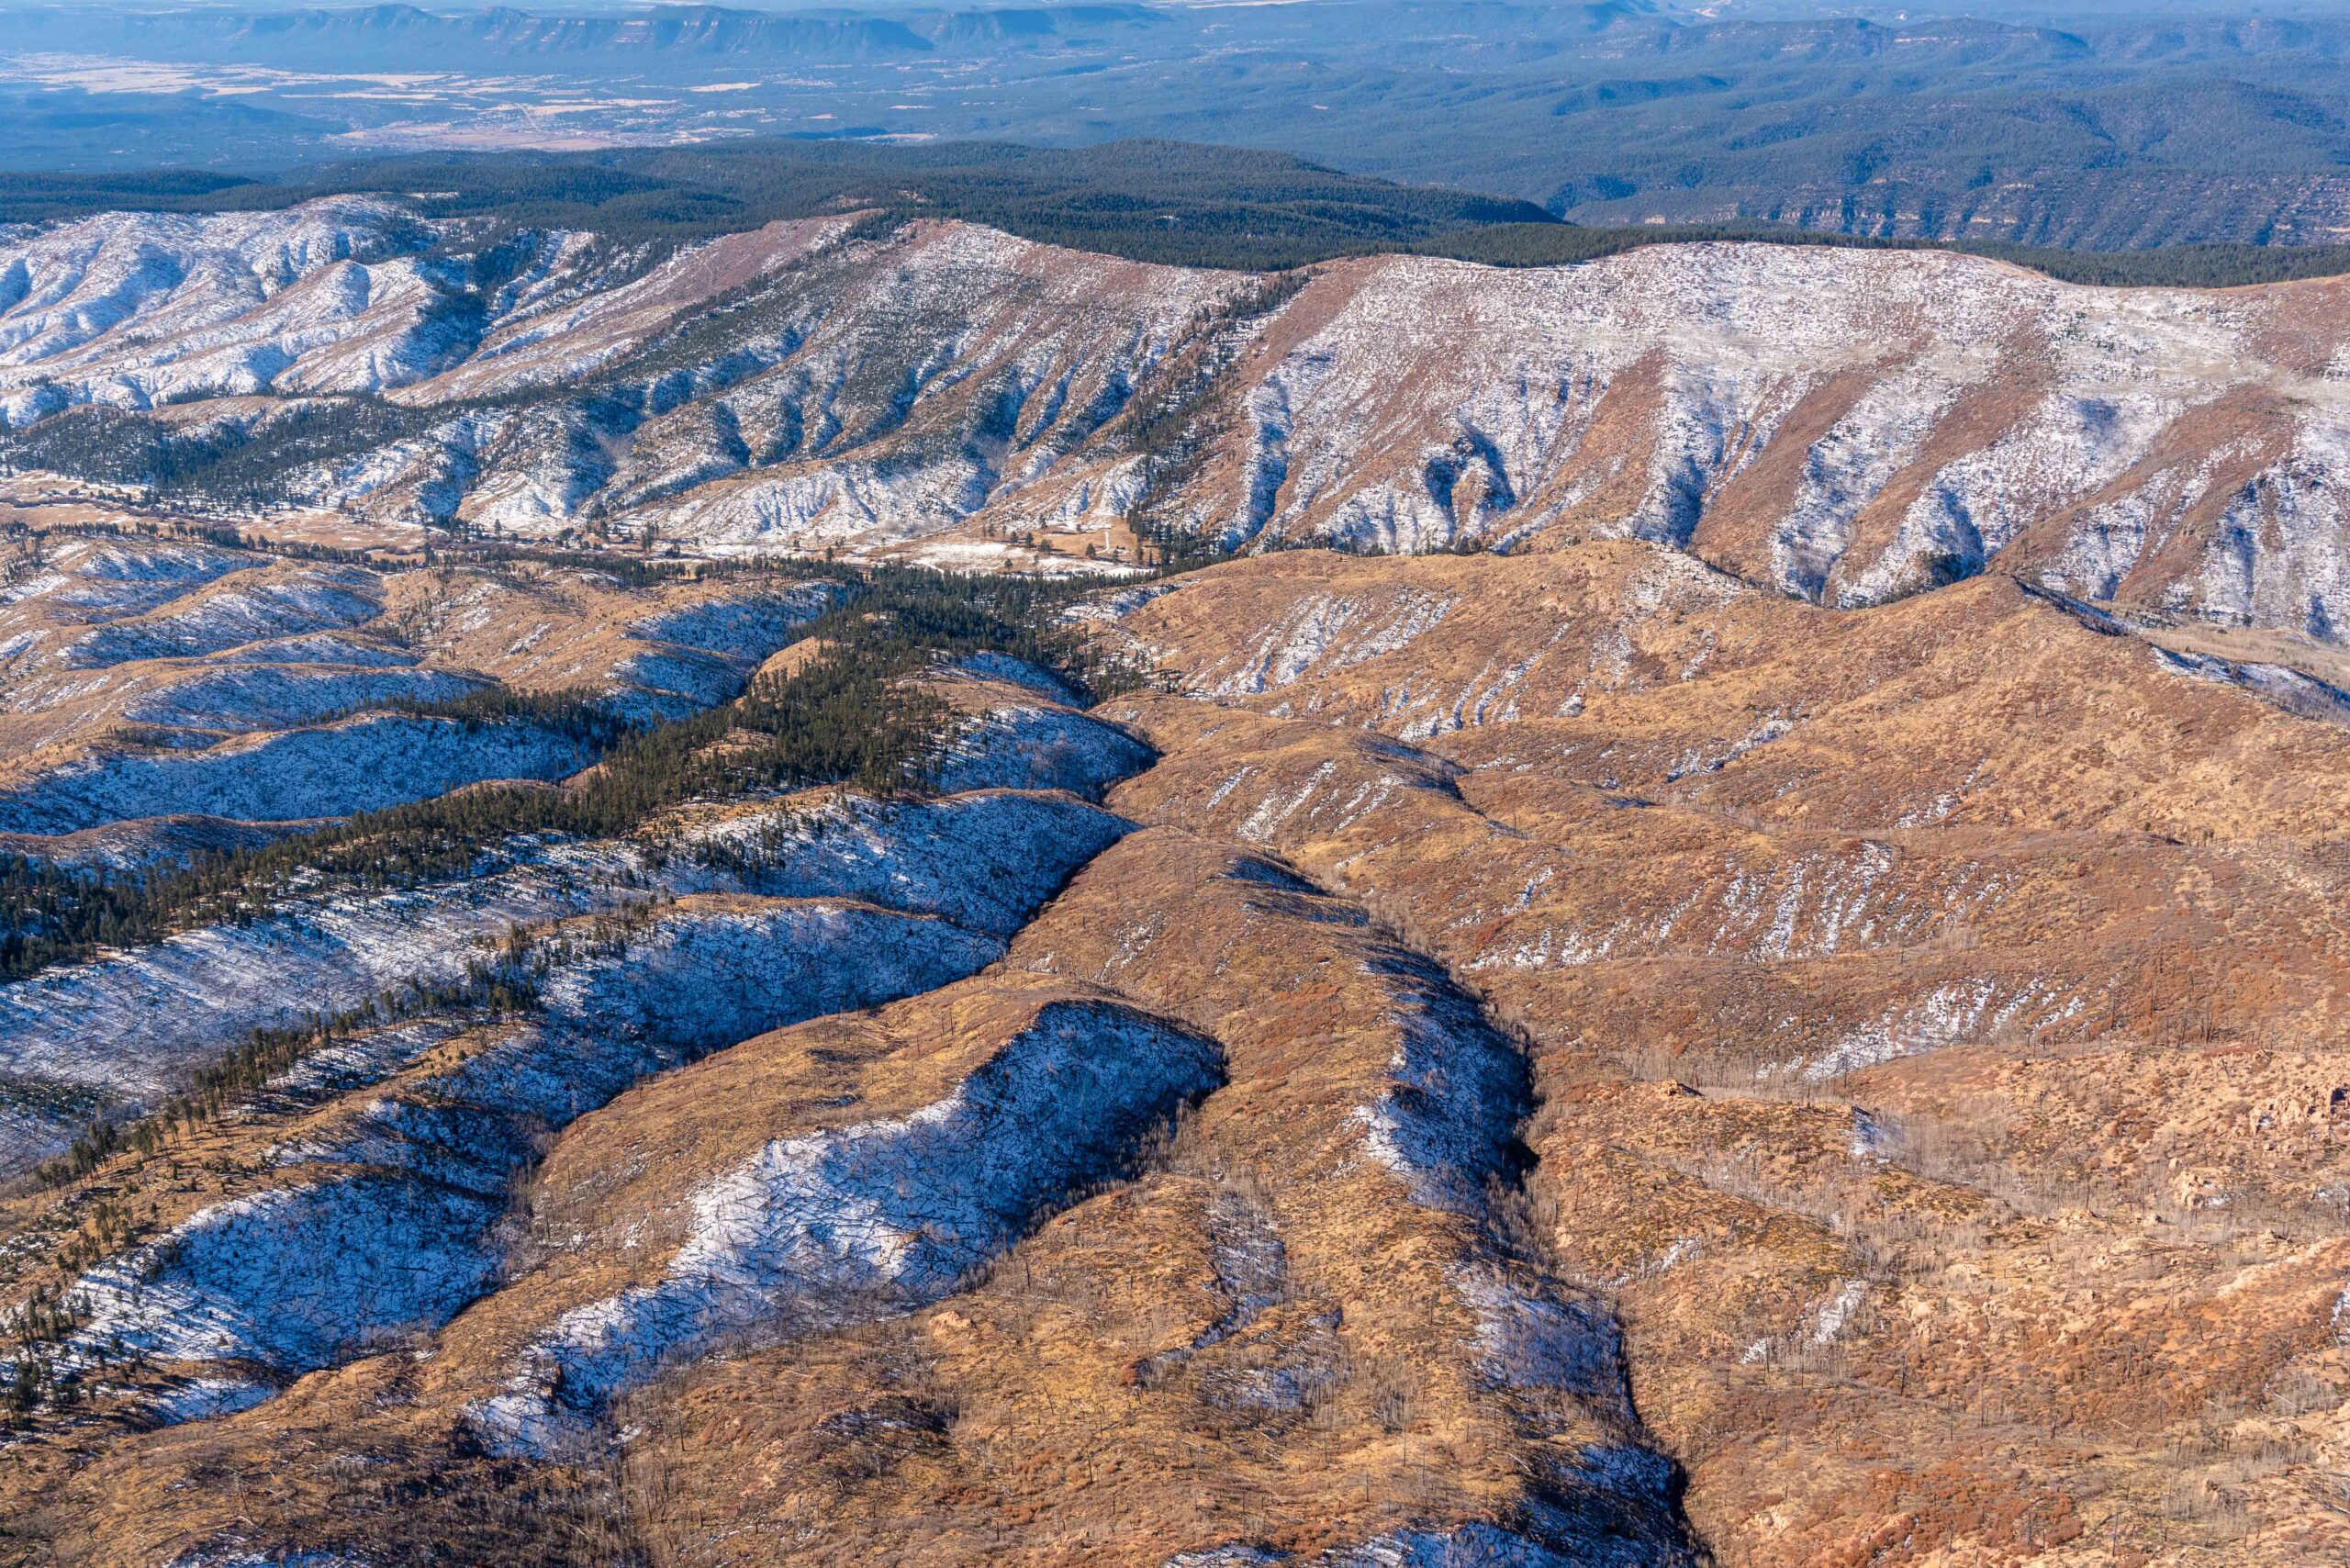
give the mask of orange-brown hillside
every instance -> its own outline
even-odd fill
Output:
[[[1136,1564],[1494,1563],[2291,1568],[2350,1554],[2350,1088],[2342,834],[2350,736],[2289,638],[2134,628],[1999,576],[1841,611],[1759,590],[1662,546],[1609,541],[1508,557],[1270,554],[1097,598],[1067,623],[1153,678],[1078,712],[1043,673],[985,659],[928,678],[953,722],[922,788],[688,801],[604,854],[645,883],[623,907],[527,914],[482,946],[530,995],[349,1028],[258,1092],[0,1204],[6,1309],[79,1392],[26,1401],[0,1453],[0,1549],[35,1563]]]

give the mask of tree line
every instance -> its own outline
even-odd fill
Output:
[[[791,673],[755,678],[737,700],[675,722],[627,730],[585,695],[542,697],[493,690],[405,709],[485,722],[524,721],[554,724],[609,747],[600,764],[566,785],[503,781],[352,816],[314,832],[255,846],[200,853],[185,866],[123,870],[68,868],[21,854],[0,856],[0,983],[106,948],[144,944],[203,924],[251,923],[297,889],[391,890],[467,874],[500,846],[529,834],[599,839],[627,833],[681,802],[842,782],[886,798],[926,790],[928,762],[952,734],[954,712],[916,678],[942,656],[992,651],[1041,665],[1087,687],[1120,680],[1057,621],[1058,610],[1087,586],[1010,577],[971,577],[887,566],[852,579],[841,603],[805,629],[825,654]]]
[[[1066,150],[977,141],[917,144],[763,140],[720,147],[628,148],[574,153],[434,154],[350,161],[262,180],[169,171],[118,174],[0,174],[0,222],[45,221],[122,209],[189,212],[269,209],[335,194],[391,194],[430,218],[467,219],[496,240],[549,229],[586,230],[646,253],[787,218],[865,210],[878,227],[923,217],[987,224],[1032,240],[1149,262],[1248,271],[1281,271],[1355,254],[1418,251],[1506,265],[1565,265],[1648,244],[1735,239],[1992,254],[2080,284],[2237,286],[2350,272],[2350,246],[2213,244],[2105,252],[1986,242],[1873,238],[1756,222],[1603,226],[1572,225],[1529,201],[1343,174],[1287,154],[1144,139]],[[185,457],[216,473],[222,487],[252,482],[235,473],[232,454],[189,451]],[[156,453],[133,450],[120,455],[123,471],[153,467]],[[322,449],[341,450],[338,437],[321,436]],[[497,257],[496,243],[468,255]]]

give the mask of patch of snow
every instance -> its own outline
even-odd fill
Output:
[[[1051,1003],[948,1097],[902,1118],[775,1141],[693,1195],[693,1229],[659,1282],[568,1312],[527,1356],[511,1390],[473,1406],[471,1419],[496,1451],[534,1455],[558,1449],[619,1390],[735,1338],[897,1310],[942,1296],[1078,1187],[1123,1170],[1141,1135],[1222,1079],[1221,1056],[1210,1042],[1112,1003]]]
[[[1497,1271],[1456,1270],[1452,1281],[1455,1290],[1479,1315],[1476,1345],[1480,1372],[1499,1386],[1522,1389],[1559,1389],[1613,1404],[1620,1398],[1621,1369],[1614,1327],[1602,1311],[1585,1304],[1542,1294]]]
[[[1865,1281],[1856,1279],[1844,1282],[1831,1297],[1816,1310],[1807,1337],[1807,1343],[1814,1349],[1823,1348],[1839,1338],[1870,1290]]]
[[[119,1343],[161,1361],[251,1361],[289,1371],[324,1365],[351,1353],[397,1341],[423,1326],[444,1320],[487,1285],[498,1265],[478,1239],[503,1212],[504,1202],[369,1172],[260,1193],[215,1206],[174,1227],[166,1239],[91,1269],[73,1286],[89,1315],[70,1344],[85,1349]]]
[[[2293,668],[2267,663],[2232,660],[2208,655],[2156,647],[2154,651],[2157,663],[2164,670],[2196,679],[2237,686],[2300,715],[2337,723],[2350,723],[2350,693]]]
[[[1006,937],[1024,924],[1077,868],[1134,828],[1123,818],[1072,800],[1011,791],[978,790],[920,802],[889,802],[851,795],[813,812],[745,813],[685,830],[679,841],[723,872],[722,885],[772,896],[840,896],[942,916],[961,926]]]
[[[186,657],[215,654],[263,640],[358,625],[375,618],[381,610],[373,576],[355,567],[310,570],[286,577],[271,577],[260,572],[240,574],[176,605],[140,619],[116,621],[105,626],[74,647],[73,662],[85,666],[107,665],[137,659]]]
[[[1304,679],[1310,672],[1333,673],[1405,648],[1441,622],[1459,601],[1457,596],[1437,596],[1406,590],[1377,602],[1325,594],[1308,595],[1289,610],[1282,622],[1268,631],[1240,659],[1239,667],[1228,675],[1205,672],[1192,682],[1208,696],[1217,698],[1262,694]]]
[[[1852,1159],[1882,1162],[1887,1158],[1886,1151],[1893,1139],[1877,1118],[1866,1111],[1855,1107],[1852,1112],[1853,1123],[1850,1149]]]
[[[956,667],[981,677],[1022,686],[1046,700],[1076,708],[1084,700],[1081,693],[1056,674],[1029,662],[993,651],[982,651],[958,659]]]
[[[976,970],[1001,954],[1002,944],[937,921],[846,903],[789,902],[757,910],[674,910],[619,944],[560,964],[543,986],[542,1019],[431,1079],[365,1106],[355,1125],[319,1141],[274,1150],[272,1161],[287,1173],[359,1170],[241,1197],[201,1212],[159,1240],[91,1270],[73,1288],[91,1314],[71,1343],[85,1349],[120,1343],[165,1361],[249,1361],[290,1372],[328,1365],[440,1324],[488,1286],[500,1265],[489,1234],[506,1210],[508,1180],[530,1159],[535,1130],[561,1127],[650,1074],[778,1026],[929,990]]]
[[[502,778],[554,779],[590,765],[598,755],[586,742],[525,721],[487,722],[395,714],[372,714],[322,726],[266,734],[198,751],[113,753],[66,763],[0,793],[0,833],[60,834],[136,818],[191,813],[262,823],[346,815],[425,799],[476,781]]]
[[[199,1377],[189,1381],[156,1401],[152,1408],[162,1421],[169,1424],[216,1418],[253,1407],[273,1396],[277,1390],[266,1383],[221,1377]]]

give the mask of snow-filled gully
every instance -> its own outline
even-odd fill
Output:
[[[983,967],[1002,951],[1001,941],[930,916],[909,915],[843,900],[820,900],[674,912],[550,980],[539,1016],[465,1061],[370,1101],[324,1136],[274,1148],[267,1158],[290,1183],[206,1209],[156,1242],[93,1270],[74,1287],[90,1315],[75,1341],[84,1350],[115,1344],[167,1361],[241,1361],[278,1375],[334,1364],[388,1338],[436,1327],[492,1283],[500,1264],[493,1235],[510,1180],[532,1157],[534,1134],[563,1126],[650,1074],[772,1028],[931,989]]]
[[[1546,1398],[1563,1397],[1600,1414],[1625,1439],[1583,1447],[1550,1475],[1516,1530],[1479,1523],[1444,1531],[1400,1531],[1315,1558],[1334,1567],[1361,1563],[1624,1564],[1680,1562],[1672,1552],[1674,1472],[1671,1462],[1641,1443],[1616,1325],[1604,1310],[1560,1290],[1533,1260],[1509,1256],[1494,1241],[1493,1190],[1523,1181],[1511,1158],[1518,1126],[1532,1109],[1527,1059],[1431,959],[1396,965],[1389,977],[1400,1037],[1386,1093],[1351,1116],[1371,1157],[1397,1175],[1419,1205],[1469,1215],[1480,1223],[1477,1244],[1449,1273],[1451,1289],[1476,1315],[1476,1369],[1490,1390],[1524,1400],[1538,1426]]]
[[[1326,1565],[1432,1562],[1680,1567],[1696,1562],[1674,1500],[1675,1469],[1649,1445],[1629,1394],[1617,1326],[1604,1309],[1559,1285],[1538,1257],[1511,1242],[1500,1209],[1526,1175],[1516,1137],[1533,1104],[1528,1060],[1515,1042],[1487,1023],[1477,1002],[1429,958],[1374,934],[1359,903],[1248,855],[1220,876],[1264,884],[1286,895],[1251,905],[1253,949],[1287,950],[1286,922],[1362,931],[1362,937],[1301,963],[1342,962],[1376,998],[1376,1028],[1389,1053],[1378,1085],[1350,1107],[1270,1101],[1258,1114],[1281,1122],[1281,1148],[1321,1139],[1315,1125],[1336,1114],[1345,1144],[1360,1152],[1304,1179],[1353,1187],[1370,1167],[1393,1179],[1374,1202],[1419,1210],[1428,1222],[1412,1231],[1437,1264],[1433,1282],[1462,1310],[1441,1315],[1470,1325],[1463,1350],[1477,1394],[1523,1445],[1525,1487],[1505,1516],[1391,1530],[1301,1561]],[[1235,1080],[1285,1082],[1294,1074],[1271,1069],[1292,1030],[1317,1025],[1306,1013],[1242,1030],[1230,1045]],[[1241,1540],[1169,1558],[1169,1565],[1292,1562],[1259,1541]],[[1139,953],[1124,943],[1101,973],[1156,1003],[1154,973],[1133,966]],[[1329,1045],[1333,1072],[1368,1044],[1352,1022]],[[1226,1290],[1243,1310],[1263,1263],[1237,1270]],[[1396,1313],[1416,1324],[1420,1308],[1365,1302],[1366,1316]],[[1186,952],[1186,958],[1213,966],[1214,947]],[[1190,993],[1213,1009],[1224,1004],[1213,991]],[[1242,1053],[1270,1047],[1276,1055],[1254,1061]],[[1350,1284],[1375,1296],[1380,1284]]]
[[[826,1327],[909,1308],[947,1294],[975,1268],[1011,1247],[1036,1215],[1084,1185],[1125,1173],[1143,1134],[1222,1081],[1222,1057],[1212,1041],[1112,1002],[1051,1003],[945,1098],[901,1117],[772,1142],[693,1194],[691,1233],[658,1281],[569,1311],[525,1355],[507,1391],[476,1404],[468,1415],[493,1450],[543,1457],[593,1435],[592,1422],[610,1397],[669,1365],[742,1338]]]

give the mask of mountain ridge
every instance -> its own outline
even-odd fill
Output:
[[[998,137],[1079,150],[1120,138],[1221,140],[1235,120],[1195,98],[1204,73],[1262,144],[1366,174],[1496,191],[1592,224],[1775,222],[1849,235],[2000,241],[2109,251],[2192,241],[2286,246],[2338,244],[2350,224],[2342,175],[2346,33],[2335,17],[2095,16],[1969,19],[1819,16],[1818,9],[1348,3],[1272,6],[799,9],[778,16],[698,8],[561,7],[439,17],[408,10],[16,6],[0,14],[0,84],[21,132],[19,160],[50,167],[124,168],[168,162],[247,170],[424,148],[713,147],[751,134],[904,146]]]
[[[2214,292],[2087,288],[1966,255],[1731,243],[1649,247],[1572,267],[1500,269],[1408,256],[1356,257],[1273,276],[1167,267],[1041,245],[952,219],[801,218],[665,252],[552,232],[452,256],[453,230],[375,198],[343,197],[274,213],[97,218],[50,228],[0,253],[15,299],[0,312],[0,453],[28,510],[138,489],[164,513],[364,532],[408,547],[438,532],[746,556],[828,550],[1078,570],[1116,569],[1181,539],[1229,549],[1315,541],[1360,550],[1535,549],[1608,534],[1656,538],[1746,578],[1827,604],[1880,603],[1992,566],[2083,600],[2331,640],[2350,617],[2340,491],[2350,296],[2331,279]]]

